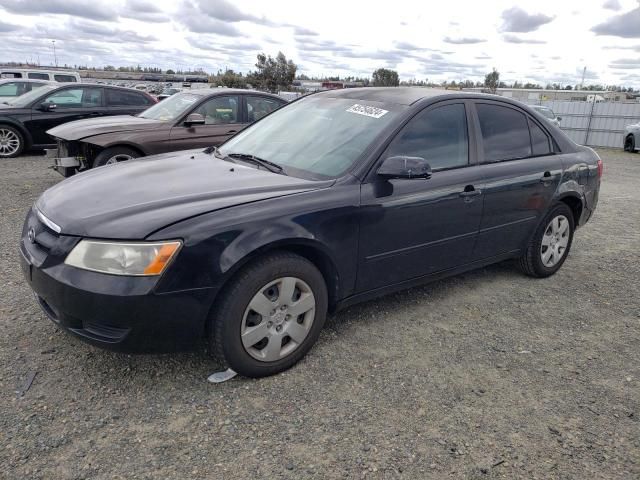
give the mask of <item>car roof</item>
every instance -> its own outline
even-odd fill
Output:
[[[409,106],[426,99],[446,96],[454,98],[481,98],[504,99],[504,97],[489,94],[432,88],[422,87],[364,87],[362,88],[351,88],[331,90],[317,93],[320,95],[338,98],[342,98],[358,100],[365,100],[386,103],[390,103]]]
[[[279,99],[284,100],[283,98],[275,94],[260,91],[256,90],[240,89],[224,88],[204,88],[194,89],[192,90],[187,88],[182,90],[181,89],[181,93],[189,93],[194,95],[205,96],[223,95],[234,94],[257,94],[265,96]]]
[[[12,78],[3,78],[1,79],[0,80],[0,84],[15,82],[34,83],[38,83],[51,84],[53,85],[61,83],[59,82],[47,80],[34,79]]]

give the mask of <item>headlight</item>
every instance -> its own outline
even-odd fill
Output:
[[[148,276],[159,275],[163,272],[180,249],[182,242],[174,241],[151,243],[147,242],[131,243],[126,243],[86,240],[81,240],[67,256],[65,264],[79,268],[103,273],[132,276]]]

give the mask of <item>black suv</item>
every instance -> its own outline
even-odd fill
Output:
[[[89,84],[47,85],[0,104],[0,158],[14,157],[19,155],[27,148],[47,148],[56,146],[56,141],[45,132],[58,125],[75,120],[112,115],[130,115],[139,113],[156,103],[155,99],[146,93],[130,89]]]
[[[326,92],[309,96],[281,108],[238,133],[218,148],[177,152],[101,167],[66,180],[43,193],[27,216],[20,244],[24,274],[46,314],[63,328],[99,346],[126,351],[195,347],[203,338],[221,363],[246,376],[262,376],[279,372],[301,359],[317,339],[328,311],[403,288],[508,259],[517,259],[521,270],[534,277],[552,276],[567,259],[576,228],[585,224],[596,208],[603,164],[594,150],[576,145],[538,113],[523,104],[496,96],[412,88],[367,88]]]

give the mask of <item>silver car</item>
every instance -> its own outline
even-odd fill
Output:
[[[624,140],[624,150],[630,152],[635,152],[640,151],[640,121],[634,124],[628,125],[625,127]]]
[[[551,108],[545,106],[539,105],[530,105],[533,109],[540,113],[550,121],[550,122],[559,127],[560,125],[561,118],[555,114]]]
[[[58,82],[55,82],[44,80],[16,79],[2,79],[0,82],[0,103],[6,102],[33,90],[48,84],[55,84]]]

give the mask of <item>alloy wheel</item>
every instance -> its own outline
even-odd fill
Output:
[[[134,158],[133,156],[125,154],[117,154],[108,159],[105,163],[105,165],[108,165],[118,163],[124,161],[130,160]]]
[[[570,225],[568,220],[563,214],[555,217],[550,221],[545,230],[542,239],[540,252],[543,265],[549,268],[553,267],[561,260],[565,253],[570,239]]]
[[[0,154],[4,156],[9,156],[15,154],[19,150],[20,146],[20,139],[17,134],[13,131],[8,129],[0,128]]]
[[[246,308],[241,325],[241,338],[244,349],[255,359],[264,362],[271,362],[279,360],[288,356],[300,346],[308,336],[315,317],[316,301],[313,292],[307,283],[297,277],[282,277],[271,282],[262,287],[253,297]]]

